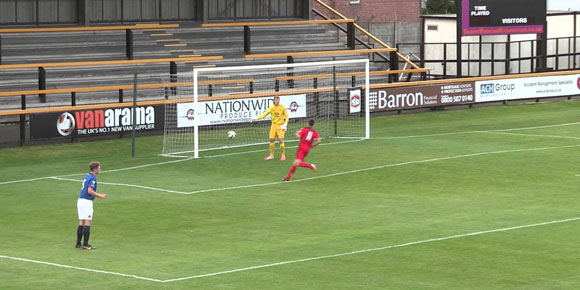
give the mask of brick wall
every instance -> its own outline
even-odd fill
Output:
[[[360,0],[360,4],[350,4],[350,0],[321,0],[347,17],[355,19],[359,22],[364,23],[370,22],[377,23],[406,22],[420,22],[420,10],[421,0]],[[313,7],[327,16],[331,16],[331,13],[313,0]]]

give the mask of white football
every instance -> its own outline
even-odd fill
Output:
[[[235,138],[236,136],[236,132],[234,131],[228,131],[227,134],[228,137],[231,138]]]

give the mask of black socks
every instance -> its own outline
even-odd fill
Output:
[[[84,226],[83,230],[84,240],[83,246],[87,246],[89,245],[88,243],[90,235],[90,226]]]
[[[77,240],[76,245],[81,245],[81,240],[83,236],[83,234],[84,226],[80,225],[79,225],[77,229]]]

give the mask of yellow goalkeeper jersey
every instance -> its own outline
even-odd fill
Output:
[[[268,108],[264,113],[258,116],[257,115],[257,119],[261,119],[265,117],[270,114],[271,114],[271,120],[272,124],[281,125],[287,123],[289,119],[289,115],[286,109],[283,105],[279,104],[278,106],[273,105]]]

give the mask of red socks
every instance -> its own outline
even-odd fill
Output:
[[[286,175],[286,179],[290,179],[295,172],[297,168],[296,166],[292,166],[287,176]],[[309,164],[304,162],[300,162],[298,166],[312,169],[312,166]]]
[[[286,179],[290,179],[295,172],[297,168],[295,167],[297,166],[292,166],[287,176],[286,175]]]

